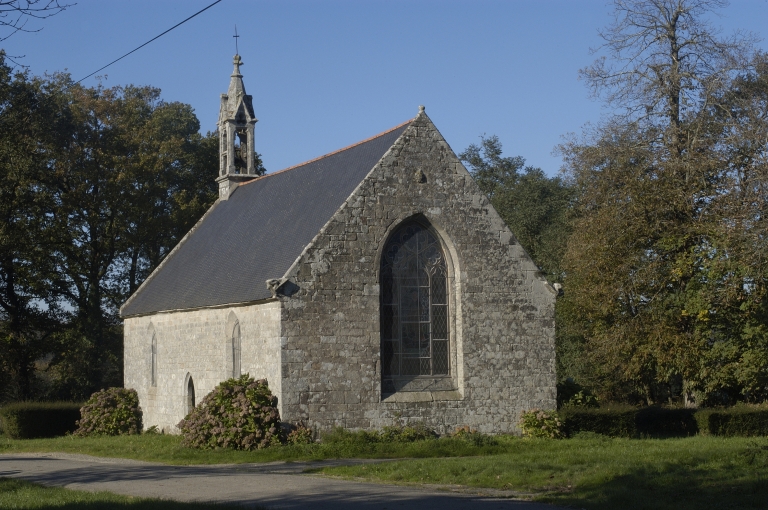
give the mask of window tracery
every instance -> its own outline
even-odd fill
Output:
[[[396,229],[384,249],[381,261],[381,335],[382,389],[385,394],[397,391],[405,381],[424,376],[441,377],[450,375],[449,347],[448,280],[446,261],[440,241],[428,228],[414,220]]]

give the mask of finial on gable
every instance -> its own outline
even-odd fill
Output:
[[[423,105],[419,105],[419,113],[424,113],[425,111],[425,106]]]

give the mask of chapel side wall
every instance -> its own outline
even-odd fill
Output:
[[[183,311],[128,318],[124,322],[124,386],[137,390],[143,413],[144,428],[155,425],[167,432],[177,433],[176,425],[186,415],[186,377],[188,372],[194,380],[196,404],[218,384],[231,376],[231,357],[228,345],[228,318],[233,311],[240,325],[241,337],[241,371],[257,378],[266,378],[273,393],[281,402],[280,388],[280,302],[273,301],[253,305]],[[154,330],[157,341],[157,386],[151,386],[151,341],[150,324]]]
[[[314,240],[288,276],[301,290],[290,298],[283,297],[283,420],[291,422],[302,420],[320,431],[336,426],[351,428],[376,428],[406,422],[420,421],[443,434],[465,425],[486,433],[519,432],[517,422],[523,409],[555,407],[554,295],[537,275],[537,269],[427,117],[421,114]],[[391,231],[400,223],[418,213],[430,221],[451,250],[455,297],[452,309],[453,346],[457,349],[456,392],[400,394],[382,401],[380,367],[378,254]]]

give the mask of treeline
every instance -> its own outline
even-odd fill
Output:
[[[722,405],[739,401],[762,402],[768,398],[768,77],[768,55],[755,49],[750,38],[739,34],[724,39],[704,20],[719,3],[702,0],[664,0],[656,2],[615,0],[615,23],[602,32],[604,57],[580,72],[583,80],[616,113],[559,146],[564,162],[562,177],[546,178],[539,169],[524,168],[522,158],[501,158],[501,146],[494,136],[460,155],[506,221],[550,279],[564,283],[564,295],[557,303],[558,379],[570,379],[596,392],[603,400],[651,404],[673,400],[698,405]]]
[[[757,50],[748,36],[721,37],[705,20],[720,3],[709,0],[614,0],[614,23],[601,32],[603,57],[581,72],[582,80],[614,113],[558,147],[565,163],[561,175],[551,178],[519,157],[504,157],[498,137],[483,138],[459,155],[504,219],[548,278],[565,286],[556,306],[558,380],[574,396],[582,386],[604,401],[652,404],[670,401],[714,405],[768,400],[768,55]],[[154,87],[82,87],[62,73],[40,79],[11,69],[0,55],[0,400],[83,399],[95,390],[122,383],[122,333],[116,310],[217,197],[210,169],[217,168],[217,138],[198,134],[199,123],[189,105],[163,102]]]
[[[35,399],[84,399],[98,388],[122,385],[122,328],[117,316],[117,309],[217,197],[211,170],[217,168],[218,141],[215,134],[199,135],[199,122],[190,105],[160,100],[160,90],[150,87],[84,87],[74,83],[66,73],[34,78],[9,66],[4,53],[0,52],[0,401]]]

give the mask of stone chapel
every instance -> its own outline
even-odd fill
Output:
[[[299,165],[262,176],[255,175],[254,109],[240,73],[241,59],[236,54],[228,92],[222,95],[218,125],[220,141],[219,198],[123,306],[125,387],[137,389],[146,424],[170,432],[198,401],[224,379],[245,373],[268,380],[284,423],[302,422],[320,432],[336,426],[365,430],[416,420],[443,434],[465,425],[485,433],[516,432],[520,413],[530,408],[555,408],[554,289],[543,277],[421,107],[415,117],[380,134]]]

